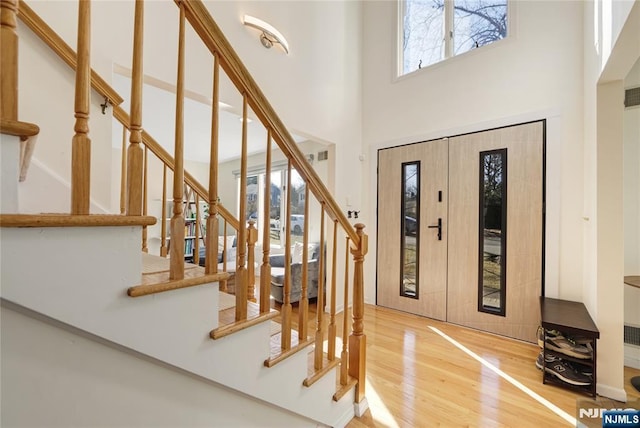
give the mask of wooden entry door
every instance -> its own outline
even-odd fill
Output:
[[[536,341],[536,329],[540,321],[539,297],[542,290],[543,183],[543,122],[532,123],[455,137],[449,139],[450,192],[449,207],[449,258],[447,295],[448,299],[447,318],[449,322],[531,342]],[[496,196],[492,194],[492,177],[500,168],[501,212],[495,213]]]
[[[440,320],[446,320],[447,250],[447,211],[448,152],[446,139],[380,150],[379,154],[378,197],[378,276],[377,301],[379,305]]]
[[[535,122],[444,139],[380,150],[378,181],[378,248],[377,301],[380,305],[535,343],[536,328],[539,324],[539,297],[542,291],[543,181],[543,152],[544,122]],[[419,172],[419,191],[415,202],[420,209],[414,210],[409,187],[402,179],[409,165],[417,165]],[[404,268],[410,261],[415,246],[416,295],[407,292],[407,272],[412,279],[413,270]],[[418,211],[415,239],[410,224],[411,214]]]

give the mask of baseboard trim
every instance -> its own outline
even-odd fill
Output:
[[[640,347],[628,344],[624,344],[624,365],[630,367],[637,369],[640,369]]]
[[[597,394],[617,401],[623,402],[627,402],[627,395],[625,390],[620,388],[616,388],[611,386],[598,383],[597,388]]]
[[[369,408],[368,400],[365,396],[360,402],[356,403],[354,403],[354,406],[355,416],[360,417],[362,417],[364,414]]]
[[[624,361],[624,365],[628,367],[634,368],[640,370],[640,358],[636,357],[625,356]]]
[[[355,415],[354,413],[355,409],[350,407],[349,407],[341,417],[337,419],[333,425],[332,425],[334,428],[337,427],[339,428],[344,427],[352,420]]]

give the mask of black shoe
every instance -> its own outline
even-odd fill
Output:
[[[578,372],[567,362],[557,357],[553,356],[547,355],[547,360],[553,358],[553,362],[546,362],[546,372],[552,374],[562,381],[572,385],[583,386],[589,386],[592,382],[591,378],[583,374]]]

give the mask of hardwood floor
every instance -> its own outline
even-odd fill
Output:
[[[534,363],[540,349],[534,345],[367,304],[365,311],[365,332],[367,336],[367,377],[366,394],[370,407],[363,417],[353,419],[347,426],[351,428],[372,427],[493,426],[525,426],[548,427],[571,426],[569,422],[450,342],[433,329],[438,330],[511,377],[534,394],[556,406],[570,418],[576,416],[576,400],[588,397],[550,385],[542,385],[541,374]],[[628,398],[640,398],[629,382],[629,378],[640,374],[640,370],[625,369]]]
[[[367,337],[367,379],[366,392],[369,408],[364,415],[349,422],[348,428],[375,427],[487,426],[521,427],[547,427],[576,426],[565,419],[576,418],[576,400],[590,397],[540,382],[542,373],[534,365],[540,349],[535,345],[372,305],[365,305],[365,333]],[[449,337],[520,384],[519,388],[443,337]],[[625,368],[625,386],[629,399],[640,399],[640,394],[630,384],[631,377],[640,375],[640,370]],[[316,300],[310,302],[309,329],[310,335],[316,328]],[[297,328],[298,303],[293,305],[292,325]],[[551,405],[555,405],[564,418],[544,405],[545,400]],[[341,331],[342,317],[342,313],[336,315],[336,323]],[[279,310],[282,306],[272,300],[272,308]],[[324,325],[329,323],[329,314],[325,314]],[[337,350],[342,348],[338,338]]]

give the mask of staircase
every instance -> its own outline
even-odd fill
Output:
[[[1,74],[2,78],[0,162],[2,169],[2,201],[0,206],[2,335],[2,425],[100,425],[258,426],[342,426],[365,410],[366,344],[363,321],[363,265],[368,246],[363,224],[352,227],[220,30],[202,1],[176,1],[176,17],[179,21],[177,111],[184,111],[185,27],[190,26],[213,56],[213,86],[210,179],[206,187],[184,169],[184,117],[176,115],[175,151],[169,154],[142,127],[142,77],[144,1],[135,1],[130,114],[120,108],[124,94],[118,94],[90,66],[91,1],[78,3],[78,32],[77,53],[23,1],[2,0]],[[289,179],[293,167],[305,181],[306,201],[317,200],[321,251],[316,321],[310,320],[306,273],[296,321],[291,300],[292,224],[287,203],[283,305],[276,311],[270,303],[269,227],[260,240],[253,220],[247,227],[247,126],[250,109],[268,134],[265,167],[269,174],[273,149],[286,155]],[[67,189],[69,212],[59,210],[59,200],[43,209],[47,214],[27,214],[22,199],[50,186],[46,165],[37,165],[38,172],[24,181],[37,134],[43,142],[48,132],[18,119],[18,79],[32,77],[17,68],[18,32],[26,39],[20,46],[48,56],[46,61],[69,65],[73,73],[55,76],[74,90],[75,117],[72,126],[70,181],[56,180],[57,186]],[[121,182],[111,184],[120,188],[120,214],[105,214],[92,195],[91,169],[105,167],[91,163],[92,154],[111,144],[89,135],[92,87],[124,129]],[[220,76],[223,72],[242,98],[243,137],[241,142],[240,208],[227,209],[218,196],[218,131]],[[184,241],[184,209],[190,202],[199,207],[201,202],[208,204],[208,216],[197,215],[195,230],[220,231],[195,237],[197,255],[199,242],[204,242],[204,266],[185,270],[183,246],[167,243]],[[142,252],[149,252],[147,229],[158,221],[162,226],[159,257],[167,257],[167,271],[153,276],[144,275]],[[172,203],[172,218],[148,216],[148,188],[153,181],[162,187],[162,206]],[[234,310],[220,310],[219,301],[230,280],[234,280]],[[219,264],[219,253],[226,254],[229,235],[237,240],[237,257]],[[309,245],[309,203],[305,203],[303,265]],[[150,158],[162,164],[162,177],[154,176],[148,166]],[[62,109],[53,109],[61,123],[72,123]],[[281,325],[280,332],[272,336],[270,324],[275,318]],[[256,255],[256,244],[261,242],[262,254]],[[267,203],[262,216],[270,218]],[[338,284],[338,274],[344,275],[344,284]],[[36,403],[38,413],[25,402]],[[221,250],[218,234],[225,238]]]

